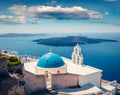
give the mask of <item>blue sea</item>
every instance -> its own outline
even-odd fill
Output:
[[[82,51],[84,58],[84,64],[88,65],[93,66],[95,67],[103,70],[103,79],[110,80],[110,81],[115,80],[116,80],[120,83],[120,35],[119,33],[115,33],[107,34],[109,33],[104,34],[100,33],[100,34],[95,33],[97,34],[83,34],[86,36],[94,38],[100,38],[111,39],[119,41],[119,42],[104,42],[96,44],[92,44],[80,45],[82,49]],[[0,49],[2,50],[6,49],[7,50],[11,50],[18,51],[20,55],[28,55],[37,56],[41,56],[46,53],[48,53],[51,48],[53,52],[58,54],[61,56],[68,57],[66,58],[71,58],[72,50],[73,52],[73,48],[72,46],[70,47],[65,46],[63,47],[58,47],[42,45],[38,45],[36,42],[32,42],[32,40],[43,38],[46,38],[60,36],[67,36],[68,34],[50,34],[49,34],[45,36],[41,36],[23,37],[0,37]],[[79,35],[77,34],[69,34],[69,35]]]

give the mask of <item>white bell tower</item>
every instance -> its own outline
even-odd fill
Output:
[[[81,49],[79,45],[77,44],[74,48],[74,50],[72,54],[72,60],[74,64],[83,65],[83,57],[81,53]]]

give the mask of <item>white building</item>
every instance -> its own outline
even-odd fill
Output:
[[[18,58],[18,52],[17,51],[13,51],[3,50],[0,52],[5,55],[12,56],[17,56]]]
[[[30,62],[24,64],[23,72],[24,76],[24,79],[29,92],[33,92],[39,90],[46,89],[50,89],[50,88],[54,89],[58,92],[72,94],[76,95],[79,94],[93,94],[102,93],[106,93],[109,95],[108,93],[112,93],[110,94],[113,95],[115,94],[116,87],[113,86],[109,84],[108,83],[107,87],[102,87],[104,85],[101,85],[102,75],[102,70],[89,66],[85,65],[83,62],[83,57],[81,53],[81,49],[78,44],[74,47],[74,50],[72,54],[72,60],[64,57],[60,57],[59,55],[55,54],[50,51],[50,52],[44,55],[38,60]],[[74,89],[76,88],[77,90]],[[72,88],[72,93],[71,91]],[[104,88],[104,90],[102,89]]]

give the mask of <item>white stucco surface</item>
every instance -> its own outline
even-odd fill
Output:
[[[66,70],[67,68],[67,73],[75,74],[79,75],[83,75],[81,76],[86,75],[87,75],[99,72],[102,72],[102,70],[98,69],[85,65],[77,65],[72,62],[73,61],[67,58],[63,57],[62,58],[67,66]],[[36,74],[35,69],[35,67],[37,63],[37,61],[33,61],[35,62],[29,62],[24,64],[24,68],[25,70],[30,72],[31,73]]]
[[[104,92],[108,93],[108,95],[115,95],[116,89],[117,88],[113,86],[108,84],[109,85],[102,85],[102,90],[103,88]]]
[[[65,94],[76,95],[89,95],[94,94],[103,93],[103,91],[99,88],[91,84],[87,84],[83,86],[80,88],[78,88],[74,89],[76,88],[72,89],[62,89],[56,90],[56,92]]]
[[[95,68],[85,65],[77,65],[72,62],[73,61],[67,58],[63,57],[62,57],[64,61],[67,65],[67,72],[72,74],[83,75],[88,75],[93,73],[102,72],[102,70]]]
[[[30,62],[24,63],[24,70],[34,74],[36,74],[35,69],[35,65],[36,65],[38,61],[33,61],[35,62]]]
[[[66,65],[56,68],[45,68],[37,67],[36,63],[35,65],[36,75],[44,75],[47,70],[48,72],[54,74],[58,74],[58,70],[59,72],[60,73],[66,73]]]

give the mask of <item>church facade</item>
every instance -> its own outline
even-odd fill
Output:
[[[96,94],[98,89],[98,92],[104,92],[99,88],[101,88],[102,72],[102,70],[86,65],[83,62],[83,56],[81,52],[81,49],[78,44],[74,47],[74,49],[72,55],[71,54],[72,59],[69,59],[64,57],[60,57],[60,56],[56,54],[51,51],[48,53],[44,55],[38,60],[37,61],[24,63],[23,71],[24,79],[25,82],[29,92],[33,92],[38,90],[47,89],[59,89],[76,88],[81,88],[88,84],[90,84],[97,88],[98,88],[96,91]],[[115,93],[115,89],[111,89],[113,90],[113,93]],[[87,93],[91,93],[90,91]],[[88,92],[84,92],[82,93],[86,93]],[[110,95],[115,95],[113,94],[112,94]]]

